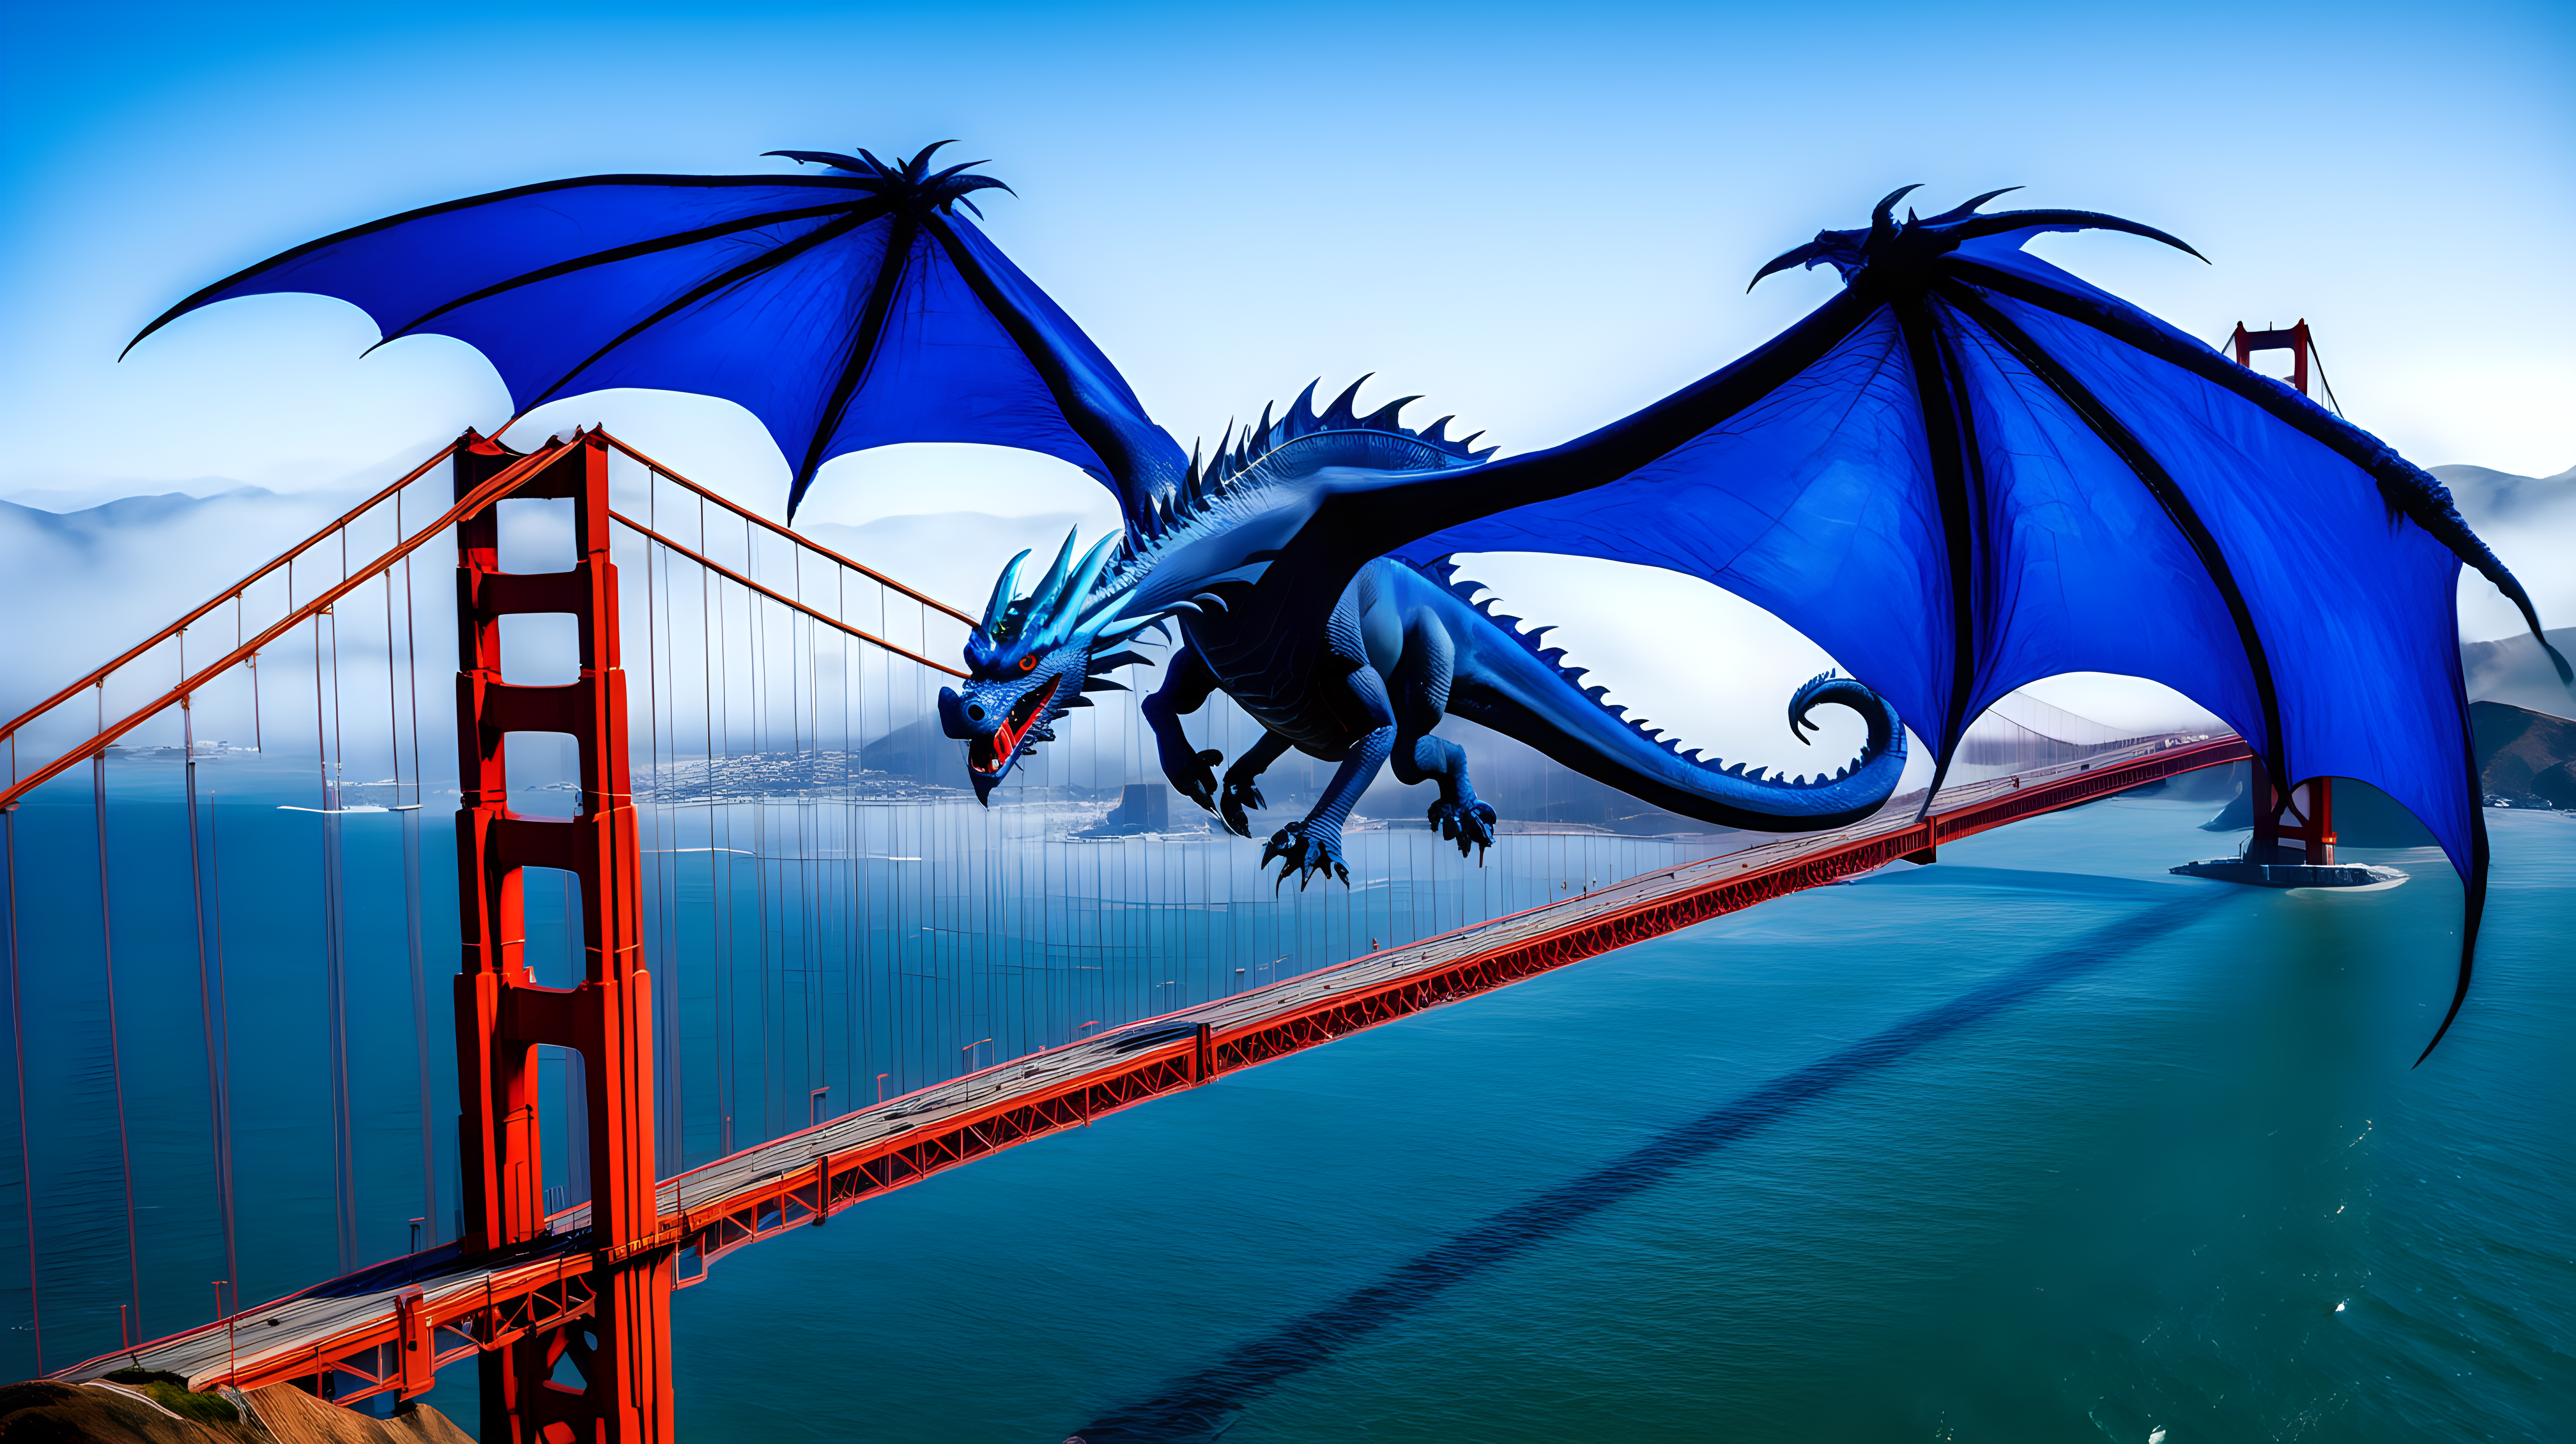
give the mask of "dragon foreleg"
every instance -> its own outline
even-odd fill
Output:
[[[1203,808],[1215,810],[1217,781],[1213,766],[1223,758],[1219,750],[1198,750],[1189,740],[1178,719],[1199,709],[1218,685],[1216,677],[1193,648],[1183,647],[1169,657],[1162,686],[1144,699],[1139,708],[1155,734],[1160,763],[1171,785]]]
[[[1225,772],[1218,810],[1226,828],[1248,839],[1252,834],[1246,811],[1262,809],[1265,804],[1257,785],[1257,778],[1293,745],[1278,733],[1265,731],[1259,740]]]

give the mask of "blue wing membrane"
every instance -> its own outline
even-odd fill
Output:
[[[931,147],[901,164],[821,152],[786,153],[839,174],[759,176],[601,175],[520,187],[407,212],[301,245],[197,292],[144,329],[137,342],[183,314],[230,298],[287,292],[328,294],[361,307],[389,339],[428,332],[472,344],[500,372],[518,414],[560,397],[621,386],[691,392],[730,399],[759,417],[791,465],[790,514],[831,457],[896,442],[974,442],[1058,456],[1107,484],[1131,518],[1180,480],[1187,461],[1091,339],[955,209],[971,191],[1001,186],[960,166],[930,171]]]
[[[2541,627],[2524,589],[2462,522],[2439,483],[2366,433],[2177,330],[2019,249],[2039,231],[2109,227],[2188,247],[2150,228],[2075,211],[1975,215],[1974,206],[1898,226],[1883,203],[1870,231],[1830,232],[1765,268],[1834,263],[1847,288],[1777,339],[1666,400],[1567,445],[1326,505],[1298,544],[1312,564],[1345,552],[1388,552],[1425,565],[1459,552],[1533,551],[1647,563],[1703,578],[1764,607],[1808,635],[1894,703],[1945,766],[1972,720],[2013,688],[2070,670],[2132,674],[2174,686],[2238,729],[2278,778],[2351,777],[2379,786],[2425,822],[2467,884],[2463,955],[2445,1032],[2466,995],[2485,887],[2487,848],[2458,654],[2454,602],[2460,566],[2476,567]]]

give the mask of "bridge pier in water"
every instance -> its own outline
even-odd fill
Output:
[[[609,453],[602,437],[588,434],[524,457],[469,432],[454,454],[455,494],[460,502],[508,469],[528,474],[509,496],[572,501],[575,555],[569,570],[517,574],[500,570],[497,500],[458,520],[458,870],[463,948],[456,993],[464,1252],[491,1255],[537,1239],[548,1227],[535,1048],[553,1044],[579,1053],[586,1087],[592,1270],[560,1296],[493,1324],[479,1359],[484,1444],[659,1444],[672,1438],[669,1331],[673,1244],[659,1237],[651,984],[644,965],[638,837],[629,773],[625,672],[620,664],[617,577],[610,555]],[[584,979],[567,990],[534,984],[525,954],[524,868],[560,869],[578,880]],[[580,809],[569,822],[520,816],[508,806],[506,737],[515,731],[566,734],[577,747]],[[563,686],[518,685],[503,679],[501,619],[540,612],[574,616],[580,644],[579,679]],[[558,1380],[568,1361],[580,1385]]]

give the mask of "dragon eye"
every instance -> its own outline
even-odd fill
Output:
[[[1025,673],[1034,670],[1037,664],[1037,660],[1034,655],[1023,657],[1020,666],[1020,670]]]

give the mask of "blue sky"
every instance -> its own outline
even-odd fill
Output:
[[[2105,208],[2177,231],[2216,265],[2118,237],[2052,239],[2052,255],[2196,332],[2307,316],[2348,410],[2424,464],[2461,460],[2544,475],[2576,463],[2576,271],[2576,11],[2551,6],[2233,6],[1182,8],[693,5],[16,6],[8,14],[1,404],[14,424],[0,479],[56,470],[168,478],[370,460],[507,410],[489,371],[454,342],[419,338],[357,361],[372,332],[355,312],[319,299],[236,302],[114,364],[116,347],[168,303],[234,268],[320,233],[412,206],[532,180],[607,170],[749,171],[778,146],[904,148],[953,135],[1020,191],[990,207],[995,236],[1099,338],[1163,421],[1185,437],[1314,377],[1376,372],[1526,449],[1584,430],[1741,353],[1819,299],[1822,274],[1741,287],[1759,261],[1912,180],[1939,198],[2020,182],[2033,202]]]
[[[994,237],[1088,328],[1184,442],[1303,384],[1372,372],[1518,451],[1584,432],[1734,358],[1825,296],[1827,274],[1790,274],[1743,293],[1760,261],[1917,180],[1936,204],[2017,182],[2029,203],[2106,209],[2175,231],[2215,264],[2122,236],[2048,237],[2035,248],[2196,333],[2309,318],[2346,411],[2413,458],[2548,475],[2576,463],[2576,11],[2562,5],[1121,7],[774,5],[9,5],[0,57],[0,341],[0,496],[323,484],[507,415],[502,387],[477,355],[445,338],[409,338],[360,361],[375,332],[355,309],[313,297],[257,298],[195,314],[116,363],[123,341],[180,296],[283,247],[401,209],[524,182],[606,171],[740,172],[787,168],[758,154],[779,147],[903,149],[950,136],[1018,190],[987,205]],[[1088,482],[1043,459],[878,454],[834,463],[808,515],[847,522],[954,505],[942,479],[972,479],[985,510],[1109,517]],[[747,415],[702,399],[614,394],[550,406],[537,429],[599,420],[709,482],[774,509],[786,466]]]

